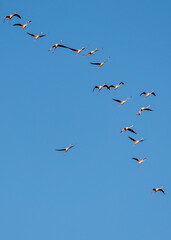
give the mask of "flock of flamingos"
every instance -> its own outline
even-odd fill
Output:
[[[61,44],[62,40],[58,43],[53,45],[49,50],[49,51],[53,50],[52,51],[53,54],[57,47],[65,48],[70,50],[76,52],[76,56],[82,52],[87,47],[83,47],[80,49],[76,49],[69,47],[65,46]],[[105,84],[101,86],[95,86],[93,90],[98,89],[98,93],[97,94],[104,88],[108,89],[109,90],[112,88],[115,90],[125,83],[121,82],[117,85],[109,85]],[[6,19],[8,19],[8,24],[13,17],[17,17],[17,18],[21,19],[21,16],[17,13],[15,12],[14,14],[6,16],[5,17],[3,22],[5,23]],[[35,38],[34,42],[40,38],[47,36],[41,32],[41,34],[39,35],[37,35],[27,32],[27,34]],[[135,134],[137,133],[132,129],[133,127],[133,125],[129,127],[125,127],[121,130],[121,134],[122,134],[127,131],[128,131]],[[100,63],[101,62],[92,62],[89,64],[97,65],[99,70],[110,58],[110,57],[104,61]],[[18,26],[22,28],[21,31],[22,32],[28,25],[32,21],[28,21],[28,22],[24,24],[18,23],[12,25],[14,26]],[[70,146],[62,149],[56,149],[56,151],[63,151],[65,155],[69,150],[75,146],[70,144]],[[139,115],[143,112],[141,111],[153,111],[151,110],[150,105],[146,107],[142,107],[137,114],[138,115]],[[115,101],[120,103],[119,107],[126,103],[127,101],[131,99],[131,97],[130,97],[125,100],[112,99]],[[143,92],[139,95],[145,95],[145,98],[149,97],[151,95],[156,96],[154,89],[151,93]],[[139,143],[144,141],[143,137],[139,140],[137,140],[131,137],[129,137],[134,143],[133,147]],[[96,49],[89,52],[83,55],[89,57],[96,52],[102,50],[97,48]],[[153,196],[156,192],[161,191],[164,195],[165,193],[164,189],[163,191],[163,186],[159,188],[153,188],[152,190],[154,191]],[[147,158],[140,159],[136,158],[132,158],[138,162],[138,164],[137,166],[143,163],[146,159]]]

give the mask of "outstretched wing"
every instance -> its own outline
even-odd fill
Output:
[[[131,158],[133,159],[139,162],[139,159],[137,158]]]
[[[72,145],[68,148],[70,149],[74,147],[76,145]]]
[[[19,23],[15,24],[12,25],[14,26],[21,26],[22,28],[23,25]]]
[[[79,50],[73,48],[67,47],[69,49],[73,51],[77,51],[76,52]]]
[[[56,151],[66,151],[66,149],[56,149]]]
[[[159,189],[159,191],[161,191],[164,195],[165,193],[165,191],[163,189]]]
[[[102,63],[94,63],[90,62],[90,64],[96,65],[100,65]]]
[[[28,35],[35,37],[35,35],[31,33],[29,33],[27,32]]]
[[[94,92],[95,88],[98,88],[98,86],[95,86],[93,89]]]
[[[104,84],[103,87],[107,87],[105,88],[110,89],[110,87],[106,84]]]
[[[5,16],[4,21],[3,19],[3,24],[5,22],[6,18],[9,18],[11,16]]]
[[[18,14],[16,13],[12,16],[15,16],[21,19],[21,16]]]
[[[131,140],[135,142],[137,140],[133,139],[135,138],[129,137]]]
[[[155,96],[156,96],[155,92],[150,93],[153,94]]]
[[[40,35],[39,38],[46,36],[46,34],[42,34],[44,35]]]
[[[152,109],[148,108],[143,108],[145,109],[143,110],[152,111]]]
[[[121,103],[123,101],[116,99],[112,99],[115,101]]]
[[[135,134],[137,134],[133,129],[129,128],[126,130],[133,132]]]
[[[69,47],[59,44],[58,47],[66,48],[70,48]]]
[[[146,93],[144,92],[143,92],[139,95],[141,96],[142,95]]]

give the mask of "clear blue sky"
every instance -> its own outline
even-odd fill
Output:
[[[1,31],[0,46],[1,50],[0,125],[0,238],[4,240],[38,240],[95,240],[114,239],[123,240],[127,239],[136,240],[152,239],[159,240],[163,239],[170,240],[171,204],[171,178],[170,137],[171,107],[170,100],[171,78],[170,66],[171,52],[171,20],[170,16],[171,8],[171,2],[158,0],[130,1],[100,1],[66,1],[32,1],[8,1],[2,0],[0,4],[1,12]],[[66,49],[58,48],[53,55],[47,50],[62,39],[64,45],[76,48],[87,46],[85,53],[98,47],[104,49],[89,58],[80,55],[76,58],[75,53]],[[137,134],[136,139],[144,137],[145,141],[134,147],[128,136],[135,137],[130,133],[120,134],[120,129],[133,124]],[[116,84],[122,81],[126,83],[115,92],[104,89],[98,95],[92,91],[94,86],[105,83]],[[3,24],[3,18],[16,10],[23,19],[13,18],[9,24]],[[111,55],[111,59],[98,71],[96,66],[90,65],[91,61],[103,61]],[[70,144],[78,144],[64,156],[62,152],[55,152],[56,148],[66,147]],[[125,99],[130,96],[133,98],[120,108],[111,98]],[[38,34],[42,32],[48,35],[34,43],[32,38],[26,32]],[[29,20],[33,22],[21,33],[19,27],[13,27],[13,23],[25,23]],[[151,105],[153,112],[143,112],[141,116],[137,116],[136,112],[143,106]],[[151,92],[154,88],[157,96],[151,96],[145,100],[143,96],[138,95],[143,91]],[[166,192],[165,196],[160,192],[152,196],[152,188],[163,186]],[[139,168],[132,157],[148,158]]]

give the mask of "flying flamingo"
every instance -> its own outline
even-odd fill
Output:
[[[76,145],[71,145],[70,143],[69,147],[62,149],[56,149],[56,151],[65,151],[64,156],[68,151],[68,150],[74,147]]]
[[[131,97],[127,98],[127,99],[122,101],[117,99],[112,99],[115,101],[120,103],[119,107],[128,101]]]
[[[151,105],[150,105],[146,107],[142,107],[136,115],[140,115],[142,111],[147,110],[148,111],[152,111],[150,108]]]
[[[13,24],[13,26],[21,26],[22,28],[21,33],[24,29],[25,28],[26,28],[29,23],[33,21],[28,21],[26,24],[22,24],[18,23],[17,24]]]
[[[21,19],[20,15],[15,12],[14,13],[14,14],[7,16],[6,15],[3,22],[5,22],[6,18],[9,18],[8,23],[9,25],[10,20],[15,16]]]
[[[116,85],[111,85],[108,87],[112,88],[113,86],[114,90],[114,91],[120,87],[120,86],[124,84],[125,83],[121,82],[119,84],[115,86]]]
[[[159,188],[153,188],[152,190],[154,191],[153,196],[156,192],[161,191],[164,195],[165,193],[164,189],[163,191],[163,186]]]
[[[77,54],[79,54],[85,49],[87,48],[85,47],[80,48],[82,49],[76,49],[68,47],[67,48],[73,51],[77,52],[76,57],[79,55]]]
[[[98,95],[102,88],[106,87],[106,88],[110,90],[109,86],[106,84],[105,84],[101,86],[95,86],[93,89],[94,92],[95,88],[98,88],[99,90],[97,94]]]
[[[122,134],[126,131],[130,131],[135,134],[138,134],[131,128],[135,125],[133,125],[129,127],[125,127],[121,130],[121,134]]]
[[[55,51],[57,47],[67,48],[69,48],[65,46],[60,44],[62,41],[62,40],[58,43],[53,45],[49,50],[50,51],[53,49],[52,53],[54,53],[54,51]]]
[[[100,49],[96,48],[96,49],[89,52],[85,54],[84,55],[84,56],[88,56],[89,57],[96,52],[102,50],[104,48]]]
[[[107,58],[104,62],[98,63],[93,63],[91,62],[90,64],[96,65],[100,65],[99,66],[97,70],[101,69],[99,68],[102,67],[110,58],[111,57]]]
[[[38,39],[45,36],[47,35],[45,33],[44,35],[42,31],[40,35],[38,35],[32,34],[27,32],[28,35],[29,33],[29,35],[34,37],[36,39],[32,42],[34,42]]]
[[[141,160],[137,158],[131,158],[133,159],[137,161],[138,161],[138,165],[136,166],[138,166],[146,160],[146,158],[144,158]]]
[[[140,96],[144,94],[145,96],[145,98],[143,99],[145,99],[152,94],[152,95],[156,96],[155,91],[154,93],[154,89],[153,91],[149,93],[145,92],[142,92],[140,95]]]
[[[139,140],[135,140],[134,138],[130,137],[129,138],[133,141],[134,141],[135,144],[132,146],[134,146],[143,141],[145,140],[142,138]]]

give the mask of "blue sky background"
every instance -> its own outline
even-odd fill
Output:
[[[1,111],[0,126],[0,194],[0,238],[4,240],[16,239],[21,240],[49,239],[54,240],[128,239],[137,240],[147,239],[170,240],[171,204],[171,188],[170,134],[171,110],[170,99],[171,77],[170,66],[171,50],[170,46],[171,38],[171,20],[170,16],[171,8],[171,2],[155,0],[147,1],[69,1],[8,1],[2,0],[0,4],[1,14],[1,36],[0,41],[1,55],[1,68],[0,107]],[[54,44],[62,40],[64,45],[76,48],[87,47],[84,53],[97,47],[104,49],[88,58],[83,57],[82,53],[76,58],[75,53],[66,49],[58,48],[53,55],[47,50]],[[116,85],[122,80],[125,84],[115,92],[104,89],[98,95],[92,91],[94,86],[106,83]],[[16,10],[23,19],[13,18],[9,24],[3,24],[3,18]],[[138,136],[127,133],[120,135],[120,129],[133,124]],[[89,62],[105,60],[110,55],[111,59],[99,70]],[[39,34],[43,31],[47,36],[33,43],[34,39],[25,33],[28,32]],[[125,99],[130,96],[133,98],[120,108],[111,98]],[[55,149],[66,147],[70,144],[78,144],[64,156],[62,152],[56,152]],[[29,20],[33,22],[21,33],[19,27],[13,27],[13,23],[25,23]],[[145,141],[134,147],[128,136],[139,138],[144,137]],[[152,196],[152,188],[163,186],[166,192],[165,196],[160,193]],[[140,108],[150,105],[154,112],[143,112],[141,116],[135,115]],[[143,91],[151,92],[154,88],[157,96],[151,96],[145,100],[143,96],[138,95]],[[132,157],[148,158],[139,168]]]

